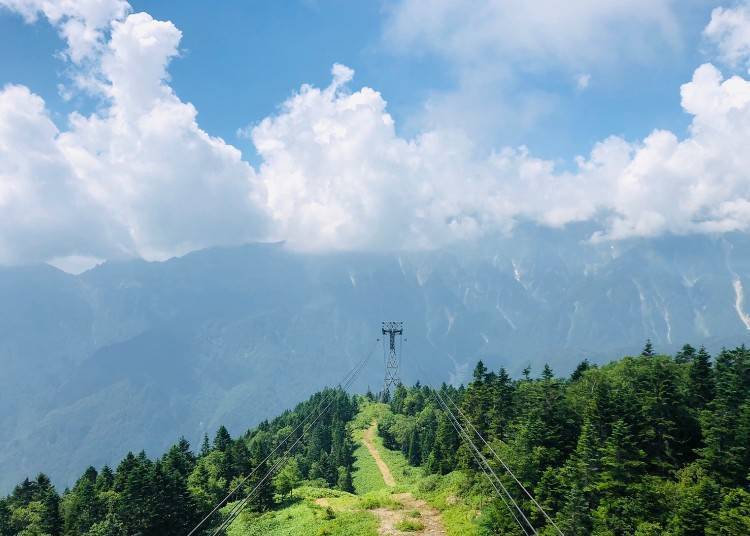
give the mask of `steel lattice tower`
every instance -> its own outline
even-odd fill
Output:
[[[403,322],[382,322],[382,334],[387,335],[388,345],[386,348],[386,337],[383,337],[383,345],[385,361],[385,371],[384,392],[389,390],[389,387],[397,387],[401,382],[399,372],[401,356],[401,351],[403,331]]]

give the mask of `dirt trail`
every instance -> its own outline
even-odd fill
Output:
[[[382,536],[404,536],[412,534],[418,534],[424,536],[446,536],[439,511],[428,505],[425,501],[414,498],[410,492],[391,495],[402,507],[398,510],[383,508],[371,510],[378,517],[380,524],[378,533]],[[391,487],[395,486],[395,481],[389,468],[380,455],[374,444],[374,435],[378,424],[374,423],[363,433],[363,442],[376,463],[387,486]],[[406,532],[396,529],[396,524],[405,519],[410,519],[421,522],[424,526],[423,530]]]
[[[364,443],[370,454],[374,459],[380,471],[384,481],[387,486],[391,487],[395,486],[395,481],[387,464],[383,460],[376,448],[374,444],[374,438],[378,424],[374,423],[364,432],[363,439]]]

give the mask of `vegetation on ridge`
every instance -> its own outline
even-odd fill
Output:
[[[569,378],[557,378],[547,366],[539,378],[512,379],[504,370],[490,372],[480,361],[467,387],[440,386],[440,396],[450,397],[546,509],[566,535],[668,535],[673,536],[750,534],[750,351],[744,347],[722,351],[714,360],[703,350],[686,346],[675,356],[656,355],[649,344],[641,356],[625,358],[597,368],[584,360]],[[371,509],[397,507],[391,493],[408,491],[439,510],[448,535],[522,534],[478,470],[469,451],[435,401],[433,389],[419,384],[379,396],[351,397],[340,391],[323,391],[291,411],[233,440],[223,427],[210,444],[207,437],[198,454],[183,439],[161,457],[152,461],[143,454],[129,454],[114,470],[89,468],[72,488],[59,495],[44,474],[22,483],[0,503],[0,536],[68,536],[183,535],[242,477],[252,469],[328,395],[336,396],[331,409],[281,472],[264,486],[229,530],[229,536],[316,534],[374,536],[378,524]],[[374,422],[379,423],[375,446],[397,481],[393,489],[387,487],[362,443],[362,433]],[[542,535],[554,534],[541,515],[508,479],[507,484]],[[419,531],[420,517],[404,510],[402,527]],[[248,491],[265,471],[261,468],[242,490]]]

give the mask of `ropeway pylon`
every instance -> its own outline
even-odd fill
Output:
[[[390,391],[390,387],[394,388],[401,383],[399,369],[400,369],[401,351],[403,331],[403,322],[400,321],[396,322],[382,322],[382,334],[389,337],[383,337],[383,343],[385,362],[385,369],[384,392]],[[388,345],[386,348],[386,338]]]

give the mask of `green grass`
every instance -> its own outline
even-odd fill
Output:
[[[361,497],[360,502],[360,507],[363,509],[370,510],[378,508],[399,509],[403,507],[399,502],[392,498],[390,491],[386,490],[380,490],[382,491],[371,492]]]
[[[413,493],[416,497],[421,498],[440,511],[448,536],[474,536],[479,534],[479,527],[477,522],[478,510],[478,505],[481,499],[479,495],[474,489],[465,473],[455,471],[446,475],[432,475],[421,480],[414,488]]]
[[[362,437],[363,431],[359,429],[353,432],[354,438],[358,445],[354,452],[355,462],[354,460],[353,485],[356,493],[362,495],[387,488],[380,472],[374,460],[362,442]]]
[[[360,508],[360,497],[335,490],[307,487],[295,490],[295,503],[278,510],[262,514],[243,512],[228,529],[228,536],[299,536],[303,535],[332,536],[376,536],[378,524],[374,516],[369,512]],[[324,498],[328,505],[315,504],[315,499]]]
[[[420,468],[416,468],[409,465],[407,461],[400,451],[393,451],[386,448],[383,444],[382,438],[376,433],[373,441],[375,446],[386,464],[388,465],[396,482],[396,491],[411,491],[411,487],[419,482],[423,476],[423,472]]]
[[[359,412],[351,423],[352,430],[363,430],[369,427],[373,421],[379,421],[386,415],[390,413],[389,405],[381,403],[368,401],[365,397],[359,400]]]
[[[443,523],[449,536],[478,536],[479,528],[476,520],[479,513],[480,494],[475,483],[464,473],[456,471],[447,475],[424,475],[422,469],[409,466],[402,453],[384,448],[381,437],[375,434],[374,443],[382,458],[389,466],[397,485],[389,489],[385,484],[375,462],[362,442],[362,435],[374,420],[382,419],[390,410],[386,404],[361,402],[360,412],[351,424],[350,432],[358,445],[356,450],[353,479],[356,495],[312,485],[304,485],[296,489],[290,502],[285,507],[261,515],[243,512],[228,529],[228,536],[377,536],[378,519],[369,511],[376,508],[398,509],[402,506],[392,498],[392,493],[407,491],[424,500],[441,512]],[[403,531],[419,531],[424,528],[419,511],[409,510],[396,528]]]
[[[397,492],[408,491],[440,511],[448,536],[475,536],[479,534],[477,519],[479,511],[480,496],[467,475],[459,471],[455,471],[446,475],[433,475],[425,476],[422,469],[411,467],[401,453],[384,448],[381,436],[375,435],[374,444],[383,459],[389,466],[397,484],[393,491]],[[381,419],[391,411],[386,404],[367,402],[360,402],[360,414],[353,420],[353,436],[360,445],[355,453],[360,455],[354,466],[359,468],[353,476],[356,493],[387,489],[383,481],[375,462],[361,443],[361,436],[365,428],[369,427],[373,420]]]
[[[395,528],[398,530],[406,532],[414,532],[423,530],[425,528],[423,523],[421,521],[414,519],[410,519],[406,518],[408,519],[403,519],[396,523]]]

